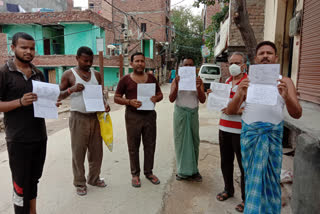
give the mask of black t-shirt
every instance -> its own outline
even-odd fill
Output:
[[[45,120],[42,118],[35,118],[34,115],[33,104],[23,107],[19,107],[11,111],[4,113],[4,122],[5,126],[6,138],[7,142],[33,142],[42,141],[47,139]],[[12,60],[9,60],[5,65],[0,68],[0,101],[4,102],[13,100],[20,99],[25,93],[32,92],[32,80],[41,81],[45,81],[44,77],[41,71],[37,69],[30,63],[33,73],[30,78],[26,80],[26,78],[23,73],[17,70]]]

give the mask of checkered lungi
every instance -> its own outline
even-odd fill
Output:
[[[280,176],[282,164],[282,148],[283,126],[283,122],[276,125],[270,123],[260,122],[256,122],[248,125],[242,120],[241,143],[242,165],[243,165],[245,177],[245,194],[246,196],[244,214],[280,214],[281,210],[281,197]]]

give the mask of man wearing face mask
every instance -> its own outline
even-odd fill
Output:
[[[225,185],[224,191],[223,191],[216,196],[217,200],[222,201],[226,200],[234,195],[233,175],[234,167],[233,163],[234,161],[234,156],[236,156],[241,173],[241,190],[242,202],[235,207],[236,211],[243,212],[244,208],[245,192],[244,177],[244,173],[241,161],[240,132],[241,134],[241,116],[243,108],[238,111],[237,114],[231,115],[226,114],[226,108],[223,108],[219,124],[219,139],[221,162],[221,168]],[[232,88],[230,95],[230,99],[232,99],[241,81],[247,78],[246,69],[246,57],[242,53],[238,52],[234,52],[228,60],[229,64],[229,72],[231,76],[226,80],[226,84],[230,84]],[[209,88],[208,94],[212,92]]]

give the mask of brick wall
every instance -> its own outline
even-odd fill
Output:
[[[110,3],[109,5],[107,2],[106,2],[103,0],[90,0],[88,1],[89,9],[97,13],[103,17],[109,20],[110,21],[112,21],[112,6],[110,5],[111,3],[112,5],[112,0],[106,0]],[[91,7],[90,9],[90,4],[94,4],[93,9]]]
[[[160,42],[166,42],[166,25],[168,25],[167,21],[169,21],[169,15],[166,9],[166,1],[162,0],[148,0],[146,4],[146,0],[140,1],[142,0],[114,0],[113,2],[114,6],[125,12],[131,14],[135,20],[129,18],[129,27],[133,33],[137,32],[137,29],[141,27],[141,23],[146,23],[148,35],[144,35],[146,39],[151,38],[150,37]],[[116,26],[120,29],[120,24],[124,22],[123,14],[114,8],[113,11],[113,17]],[[120,33],[116,30],[116,39],[118,39]],[[137,39],[138,34],[133,35],[133,39]],[[167,16],[168,20],[165,20]]]
[[[0,13],[0,24],[35,24],[33,23],[42,24],[50,24],[62,22],[89,22],[101,27],[105,28],[105,29],[110,31],[112,27],[111,22],[94,12],[89,10],[84,11],[74,11],[56,12],[22,13]]]
[[[32,63],[36,66],[41,67],[58,67],[63,66],[61,67],[68,66],[76,66],[77,64],[76,57],[73,55],[56,55],[52,56],[47,55],[43,56],[37,56],[33,59]],[[110,59],[104,58],[104,66],[114,66],[118,67],[120,61],[119,56],[114,56]],[[154,68],[157,64],[152,60],[150,58],[146,58],[146,67],[150,68]],[[8,60],[8,56],[0,56],[0,65],[2,65]],[[96,54],[94,57],[93,66],[99,66],[99,58]],[[2,36],[0,34],[0,40]]]
[[[207,28],[212,22],[211,17],[221,10],[220,3],[219,5],[218,0],[214,1],[216,2],[214,6],[210,5],[212,6],[207,6],[206,9],[206,15],[205,20],[206,24],[205,28]]]
[[[247,9],[249,16],[249,20],[255,34],[255,35],[257,42],[263,41],[264,35],[264,17],[265,1],[257,0],[247,0]],[[229,46],[244,46],[241,35],[233,20],[234,8],[234,1],[236,0],[232,0],[231,6],[231,12],[230,16],[231,20],[231,24],[229,34]]]

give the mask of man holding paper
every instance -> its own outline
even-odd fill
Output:
[[[102,143],[102,139],[100,131],[100,126],[96,112],[99,111],[110,111],[109,105],[103,101],[101,84],[102,84],[100,73],[90,69],[93,63],[93,53],[91,49],[87,47],[79,47],[76,58],[78,63],[78,66],[67,71],[62,75],[60,87],[61,92],[59,98],[64,99],[69,96],[71,97],[71,103],[69,125],[71,137],[72,159],[72,164],[74,179],[73,183],[76,188],[77,194],[82,196],[87,194],[87,188],[86,183],[84,161],[88,150],[89,174],[88,172],[87,183],[93,186],[102,187],[106,187],[104,180],[100,178],[100,174],[103,156]]]
[[[14,53],[15,57],[9,60],[5,65],[0,68],[0,112],[4,112],[4,120],[9,162],[12,175],[13,189],[13,196],[14,210],[16,214],[26,214],[24,213],[36,214],[37,185],[42,174],[44,164],[46,156],[47,140],[46,126],[44,118],[35,118],[33,104],[37,99],[37,94],[31,92],[33,88],[32,84],[32,80],[45,82],[45,78],[41,71],[36,68],[31,62],[35,55],[35,42],[33,37],[25,33],[20,32],[13,35],[11,48]]]
[[[221,161],[221,168],[223,176],[225,186],[223,191],[216,196],[217,200],[222,201],[226,200],[234,195],[234,180],[233,176],[234,168],[234,156],[236,155],[241,174],[241,191],[242,203],[238,204],[235,209],[240,212],[243,212],[244,209],[245,193],[244,174],[241,159],[240,135],[241,131],[241,115],[243,110],[242,106],[236,114],[232,115],[226,114],[226,108],[223,108],[219,124],[219,141]],[[234,52],[230,57],[228,61],[229,65],[229,72],[231,76],[226,80],[226,84],[229,84],[231,87],[229,98],[232,99],[235,94],[240,83],[247,78],[246,69],[246,57],[242,53],[238,52]],[[213,91],[209,88],[208,94]]]
[[[153,174],[154,157],[156,142],[156,112],[154,109],[155,102],[160,102],[163,98],[161,90],[157,81],[153,75],[144,72],[145,66],[145,58],[143,54],[138,52],[131,56],[131,65],[133,69],[133,73],[126,75],[119,81],[114,98],[115,103],[122,105],[126,105],[125,119],[126,123],[127,139],[130,161],[130,165],[132,178],[131,183],[133,187],[141,187],[140,174],[139,150],[142,136],[142,138],[144,149],[144,176],[154,184],[159,184],[160,180]],[[126,98],[122,98],[124,94]]]
[[[302,113],[302,109],[297,98],[296,90],[291,78],[279,76],[278,81],[278,85],[276,79],[266,87],[251,83],[246,79],[241,82],[233,99],[229,104],[226,110],[227,114],[234,114],[238,112],[243,102],[247,99],[242,116],[241,147],[242,161],[245,174],[245,186],[246,196],[244,213],[267,213],[280,214],[281,210],[281,198],[280,175],[282,164],[283,113],[284,105],[286,107],[290,116],[297,119],[301,117]],[[262,64],[256,69],[250,68],[249,78],[251,81],[264,80],[262,83],[272,79],[275,67],[273,64],[277,62],[278,58],[276,54],[277,49],[274,43],[267,41],[257,44],[255,60],[257,64]],[[277,88],[276,95],[275,105],[271,105],[267,103],[263,104],[264,100],[259,98],[256,103],[248,100],[248,95],[250,87],[254,86],[258,89],[256,93],[260,93],[259,87],[266,88],[265,95],[266,99],[273,96],[272,86]],[[256,76],[257,72],[262,76]]]
[[[175,77],[171,85],[171,89],[169,97],[170,102],[175,102],[173,127],[174,125],[174,140],[176,156],[177,170],[176,180],[181,180],[186,179],[201,182],[203,177],[199,174],[198,163],[200,139],[199,134],[199,121],[198,108],[199,102],[204,103],[206,99],[203,82],[200,77],[196,77],[196,69],[194,66],[194,60],[190,58],[183,59],[183,67],[179,67],[179,75]]]

